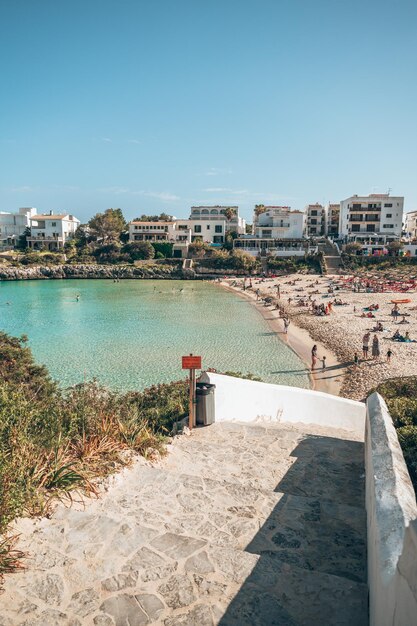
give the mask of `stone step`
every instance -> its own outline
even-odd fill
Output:
[[[237,594],[227,608],[219,624],[223,626],[265,626],[269,625],[302,626],[324,625],[329,626],[368,626],[368,611],[367,607],[368,595],[367,585],[344,578],[307,570],[281,561],[273,555],[263,554],[259,559]]]
[[[307,432],[285,425],[246,425],[230,423],[194,430],[191,436],[176,438],[167,459],[154,466],[142,459],[110,479],[101,499],[86,501],[83,508],[59,506],[51,519],[21,520],[15,531],[21,533],[19,548],[29,553],[25,570],[5,579],[5,592],[0,597],[0,626],[53,626],[96,626],[102,624],[153,624],[161,626],[213,626],[322,625],[367,624],[367,590],[365,584],[365,513],[363,503],[363,443],[339,438],[328,428],[325,434]]]
[[[363,442],[353,441],[305,433],[283,426],[245,426],[233,424],[226,428],[218,428],[224,424],[211,426],[209,442],[203,430],[195,431],[192,437],[179,443],[176,450],[175,464],[168,462],[167,470],[186,465],[187,458],[194,473],[201,478],[232,482],[242,486],[269,491],[280,491],[288,494],[319,498],[341,503],[348,502],[352,506],[364,509],[364,485]]]

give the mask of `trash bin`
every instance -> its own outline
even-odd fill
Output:
[[[209,425],[215,422],[215,385],[208,383],[197,383],[196,388],[196,425]]]

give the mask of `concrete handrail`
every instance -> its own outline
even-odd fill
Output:
[[[370,597],[370,626],[406,626],[417,623],[417,537],[416,530],[417,506],[415,494],[391,417],[383,398],[374,392],[367,400],[367,411],[365,444],[366,500],[368,540],[368,581]]]
[[[363,437],[364,433],[366,407],[363,403],[316,391],[288,386],[271,384],[228,376],[209,372],[204,372],[201,377],[202,381],[216,384],[215,405],[215,421],[228,421],[233,420],[247,422],[262,421],[277,422],[308,423],[354,431]]]

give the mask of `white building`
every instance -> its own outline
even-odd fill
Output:
[[[325,209],[321,204],[317,203],[315,204],[311,204],[306,207],[306,231],[307,237],[320,237],[324,235],[325,229]]]
[[[388,194],[371,194],[367,196],[354,195],[340,202],[340,210],[339,235],[349,241],[385,243],[401,238],[404,197],[395,197]]]
[[[407,239],[413,240],[417,239],[417,211],[412,211],[405,214],[404,227],[405,235]]]
[[[334,238],[338,238],[339,234],[340,208],[340,203],[329,203],[325,210],[325,235]]]
[[[52,211],[48,214],[36,214],[30,217],[31,236],[27,238],[27,243],[30,248],[39,249],[44,248],[50,250],[55,250],[62,249],[67,241],[73,237],[80,223],[80,221],[72,215],[68,214],[53,214]]]
[[[253,221],[253,233],[256,237],[266,239],[301,239],[304,237],[305,225],[305,213],[296,210],[292,211],[289,206],[264,206],[260,209],[255,210]]]
[[[17,213],[0,212],[0,249],[9,249],[16,246],[20,237],[30,225],[30,217],[36,214],[36,208],[20,208]]]
[[[146,241],[152,242],[169,241],[173,241],[175,236],[175,222],[173,221],[165,222],[167,221],[144,221],[136,220],[129,223],[129,242]]]
[[[159,221],[151,222],[133,221],[129,223],[129,241],[163,241],[189,243],[199,240],[209,244],[215,244],[220,245],[224,243],[227,230],[227,219],[218,213],[217,216],[212,215],[208,219],[204,217],[189,219],[176,219],[170,222],[165,222]]]
[[[243,235],[234,240],[233,244],[235,249],[243,250],[254,256],[263,256],[270,255],[283,257],[302,256],[308,252],[308,244],[304,237],[305,227],[305,213],[296,210],[292,212],[289,206],[274,206],[256,205],[253,220],[253,235]]]
[[[191,230],[191,237],[192,241],[200,240],[206,243],[220,245],[224,243],[226,234],[228,231],[228,223],[226,219],[220,215],[212,216],[206,220],[203,215],[201,218],[194,217],[188,220],[176,220],[177,228],[181,226],[184,228],[188,225]]]
[[[215,205],[213,206],[195,206],[191,207],[190,220],[218,221],[219,220],[226,219],[226,227],[224,233],[235,231],[239,234],[245,234],[246,230],[246,221],[239,216],[239,210],[238,206]]]

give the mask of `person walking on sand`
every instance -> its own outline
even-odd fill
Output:
[[[290,322],[289,318],[285,317],[284,320],[284,331],[286,335],[288,332],[288,328],[290,324]]]
[[[372,343],[372,357],[375,359],[379,357],[380,356],[380,352],[379,341],[378,337],[375,333]]]
[[[311,369],[314,370],[317,362],[317,345],[314,345],[311,352]]]
[[[387,352],[387,363],[390,363],[392,354],[393,354],[391,349],[389,348]]]
[[[323,355],[322,360],[322,366],[323,372],[326,368],[326,357],[327,356]]]
[[[370,333],[368,332],[367,331],[363,337],[363,358],[366,359],[368,358],[368,352],[370,337]]]

